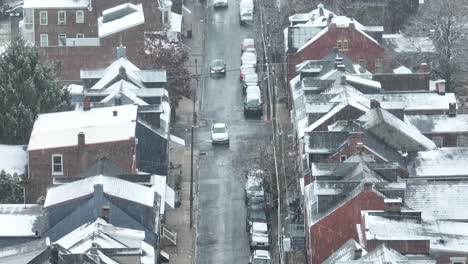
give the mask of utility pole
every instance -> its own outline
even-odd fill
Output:
[[[192,114],[193,114],[192,118],[191,135],[191,159],[190,180],[190,228],[193,228],[193,204],[194,196],[193,198],[194,180],[194,129],[196,122],[197,117],[195,109],[196,97],[196,91],[198,88],[199,84],[199,80],[197,63],[197,59],[195,59],[195,79],[197,83],[196,87],[193,90],[192,98],[193,104]]]

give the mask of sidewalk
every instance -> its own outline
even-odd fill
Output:
[[[166,227],[177,232],[177,246],[164,246],[163,250],[167,252],[170,256],[170,263],[179,264],[191,264],[195,263],[196,227],[196,212],[197,202],[196,193],[197,171],[198,150],[194,148],[194,182],[193,221],[193,228],[190,227],[190,170],[191,168],[190,129],[192,125],[193,107],[193,102],[189,99],[185,98],[180,101],[179,106],[176,110],[176,121],[172,125],[173,131],[185,140],[185,147],[179,146],[175,144],[170,144],[170,157],[173,167],[170,177],[174,182],[175,191],[179,192],[181,205],[177,208],[166,213]],[[192,38],[186,38],[182,41],[189,49],[190,56],[187,67],[192,75],[200,74],[203,68],[204,40],[204,26],[203,21],[205,9],[203,4],[200,4],[198,0],[186,0],[184,4],[192,13],[191,18]],[[197,89],[197,81],[192,77],[191,84],[192,89]],[[201,94],[197,94],[197,99],[201,99]]]

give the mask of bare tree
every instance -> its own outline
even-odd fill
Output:
[[[468,50],[466,46],[468,23],[468,0],[451,0],[447,1],[429,0],[424,3],[417,14],[410,22],[405,32],[410,36],[423,36],[428,37],[433,41],[435,48],[435,65],[433,65],[433,72],[438,77],[446,80],[446,86],[448,91],[453,91],[460,86],[460,81],[456,74],[468,70],[467,53]]]

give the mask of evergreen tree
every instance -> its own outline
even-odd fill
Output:
[[[4,204],[5,203],[22,203],[23,201],[23,189],[20,183],[20,178],[16,174],[16,173],[13,175],[7,174],[3,169],[0,173],[0,203]]]
[[[38,51],[35,47],[25,42],[22,38],[11,41],[4,53],[0,57],[0,125],[0,143],[7,144],[27,144],[29,139],[34,122],[39,113],[46,113],[70,109],[70,100],[68,91],[63,90],[57,81],[54,70],[51,66],[41,63]]]

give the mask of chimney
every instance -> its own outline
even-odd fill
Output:
[[[110,218],[110,207],[108,206],[103,206],[101,209],[101,218],[107,222],[109,222]]]
[[[338,64],[340,65],[336,65],[336,69],[341,72],[344,73],[346,70],[346,66],[343,64]]]
[[[84,99],[83,106],[83,110],[85,111],[89,111],[91,108],[91,103],[89,97],[85,97]]]
[[[457,114],[457,110],[456,103],[449,103],[449,107],[448,116],[451,117],[455,117]]]
[[[373,187],[373,183],[371,182],[364,182],[364,191],[368,192],[371,191],[372,191]]]
[[[419,68],[418,72],[422,73],[426,73],[430,72],[430,69],[427,63],[421,63]]]
[[[381,107],[379,102],[375,99],[371,99],[370,104],[370,108],[372,109],[379,108]]]
[[[327,24],[330,25],[334,16],[333,13],[329,13],[328,18]]]
[[[127,80],[126,70],[122,65],[119,69],[119,78],[122,80]]]
[[[354,252],[354,260],[357,260],[361,258],[362,256],[362,248],[356,248]]]
[[[319,3],[317,7],[319,11],[319,13],[320,16],[324,16],[324,7],[322,3],[320,3],[320,5]]]
[[[348,26],[349,28],[354,29],[355,27],[355,26],[354,22],[350,22]]]
[[[81,147],[85,145],[85,134],[83,132],[79,132],[78,135],[78,146]]]
[[[401,213],[401,208],[402,200],[401,198],[398,198],[394,199],[384,199],[384,212],[386,213],[393,214],[397,214]]]
[[[126,58],[126,47],[121,45],[120,46],[116,48],[117,55],[117,59],[124,58]]]
[[[445,80],[438,80],[434,83],[436,83],[436,90],[439,95],[445,95]]]
[[[118,115],[118,111],[116,109],[115,111],[114,109],[113,114],[114,117]]]
[[[346,77],[346,75],[342,74],[340,78],[340,84],[345,85],[347,84]]]

